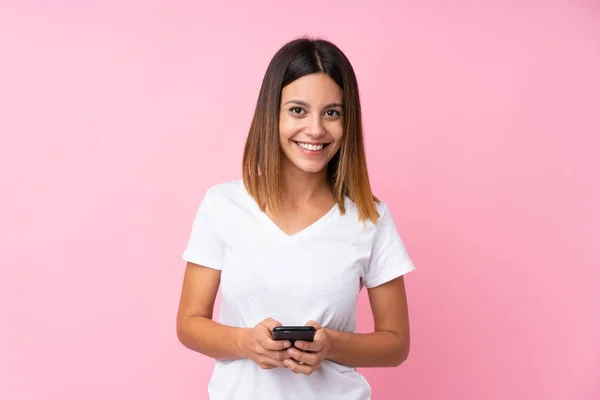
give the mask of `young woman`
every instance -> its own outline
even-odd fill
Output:
[[[275,54],[266,71],[244,152],[242,179],[221,183],[207,190],[199,206],[183,258],[187,262],[177,320],[178,338],[186,347],[215,359],[216,363],[209,387],[210,399],[324,399],[362,400],[371,398],[371,388],[355,367],[396,367],[406,360],[409,350],[409,324],[403,275],[414,268],[396,228],[388,207],[372,194],[365,161],[358,87],[352,66],[340,49],[330,42],[302,38],[288,43]],[[356,302],[363,285],[367,288],[374,319],[374,333],[356,334]],[[290,342],[273,338],[273,328],[282,325],[309,325],[317,328],[313,341]],[[215,297],[220,287],[222,299],[219,322],[212,320]]]

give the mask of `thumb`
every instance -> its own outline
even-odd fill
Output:
[[[305,325],[306,326],[312,326],[317,330],[321,329],[321,327],[318,323],[313,320],[309,320]]]
[[[271,318],[268,318],[261,322],[261,325],[265,326],[270,332],[274,327],[279,326],[281,326],[281,323]]]

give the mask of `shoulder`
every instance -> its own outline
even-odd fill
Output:
[[[225,181],[209,186],[206,190],[205,194],[205,198],[212,202],[215,201],[229,199],[233,200],[238,199],[245,194],[245,188],[242,179],[235,179],[233,180]]]
[[[214,218],[232,218],[239,217],[239,213],[246,213],[251,212],[256,208],[255,204],[247,191],[242,179],[235,179],[233,180],[225,181],[212,185],[206,189],[202,202],[207,204],[207,206]]]
[[[389,209],[388,204],[380,199],[374,202],[375,207],[378,214],[377,225],[381,221],[386,219],[391,218]],[[357,204],[348,197],[346,197],[345,202],[345,206],[347,217],[358,220],[359,216]],[[375,225],[369,220],[364,222],[366,222],[370,227]]]
[[[379,215],[379,221],[383,218],[387,218],[390,214],[388,204],[382,200],[378,199],[380,200],[375,202],[375,206]]]
[[[374,202],[378,217],[376,223],[368,219],[361,221],[359,216],[358,205],[353,200],[346,196],[344,203],[345,212],[343,218],[348,225],[356,224],[364,229],[372,230],[377,228],[381,223],[391,218],[390,211],[387,203],[380,199]]]

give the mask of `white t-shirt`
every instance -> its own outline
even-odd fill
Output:
[[[269,316],[285,325],[303,325],[312,319],[324,327],[345,332],[354,332],[356,327],[356,302],[362,287],[375,287],[413,270],[414,266],[397,231],[390,212],[383,202],[377,205],[381,220],[374,226],[368,219],[365,225],[359,220],[356,205],[346,197],[346,213],[342,216],[336,204],[327,214],[305,229],[293,235],[287,235],[262,211],[246,190],[241,179],[215,185],[207,191],[198,208],[188,243],[183,254],[184,260],[221,271],[221,302],[219,322],[228,326],[253,327]],[[370,399],[372,389],[362,375],[353,368],[326,360],[319,369],[309,376],[297,374],[286,368],[263,370],[250,359],[241,359],[233,361],[217,361],[209,385],[209,397],[214,400],[252,399],[272,400],[293,399],[362,400]]]

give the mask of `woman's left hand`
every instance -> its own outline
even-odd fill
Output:
[[[326,330],[317,323],[311,320],[305,326],[314,326],[316,330],[313,342],[301,341],[296,341],[293,347],[289,348],[288,351],[292,358],[284,361],[285,365],[294,372],[309,375],[319,368],[326,357],[331,345],[329,336]]]

